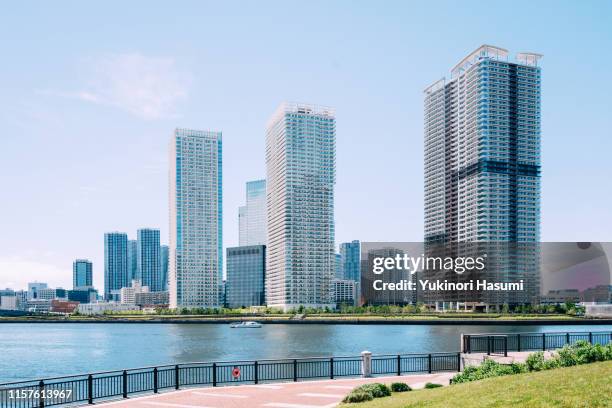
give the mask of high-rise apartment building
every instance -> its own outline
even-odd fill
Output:
[[[132,280],[136,280],[140,281],[141,278],[138,273],[138,240],[128,240],[128,282],[131,282]]]
[[[514,61],[508,61],[508,51],[497,47],[483,45],[465,58],[453,68],[451,80],[442,79],[425,89],[425,241],[431,242],[499,241],[530,242],[539,241],[540,227],[540,102],[541,68],[537,66],[540,54],[520,53]]]
[[[268,122],[266,131],[267,205],[266,290],[267,305],[288,310],[304,305],[310,307],[333,306],[330,291],[330,283],[335,271],[334,232],[335,137],[335,114],[334,109],[305,104],[284,103],[276,111]]]
[[[460,61],[452,70],[450,80],[442,79],[425,89],[425,242],[429,245],[440,243],[515,243],[522,246],[519,254],[512,248],[495,246],[495,262],[490,262],[486,270],[496,269],[497,278],[514,279],[525,278],[526,284],[537,285],[538,248],[536,244],[540,237],[540,162],[541,69],[537,64],[542,55],[530,53],[519,53],[514,61],[509,60],[507,50],[498,47],[483,45]],[[536,290],[533,285],[521,300],[515,294],[512,300],[503,293],[480,299],[487,303],[523,303]]]
[[[171,308],[218,307],[222,275],[222,137],[221,132],[184,129],[176,129],[170,145],[170,197],[169,287]]]
[[[93,287],[93,283],[92,262],[88,260],[84,259],[78,259],[73,262],[73,289],[85,289]]]
[[[256,245],[254,246],[243,246],[228,248],[226,253],[227,267],[226,271],[227,275],[225,293],[226,297],[225,302],[229,308],[237,308],[264,305],[265,299],[265,245]]]
[[[162,271],[161,266],[160,243],[160,231],[157,229],[146,228],[137,230],[137,270],[141,286],[149,287],[150,291],[155,292],[164,290]]]
[[[246,205],[239,208],[239,246],[261,245],[265,245],[267,232],[266,227],[266,180],[251,181],[246,183]]]
[[[360,242],[357,240],[353,240],[355,241],[340,244],[341,268],[343,276],[341,279],[352,280],[356,282],[360,282],[361,278]]]
[[[118,291],[123,287],[127,287],[129,283],[128,278],[128,258],[127,254],[128,242],[127,233],[113,232],[104,234],[104,295],[106,300],[118,300]]]

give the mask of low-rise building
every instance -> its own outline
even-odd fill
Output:
[[[136,304],[135,297],[136,299],[136,294],[144,293],[148,293],[150,291],[148,286],[142,286],[138,280],[133,280],[131,286],[132,287],[125,287],[120,289],[120,302],[123,304]]]
[[[3,295],[0,299],[0,310],[9,310],[13,311],[20,310],[19,298],[13,294],[14,295],[8,296],[10,295]]]
[[[99,303],[79,304],[78,309],[79,314],[86,315],[101,315],[106,313],[119,312],[138,311],[141,309],[134,305],[118,303],[116,302],[97,302]]]
[[[169,291],[158,291],[156,292],[142,292],[134,294],[134,301],[135,305],[142,307],[153,306],[169,306]]]
[[[333,299],[337,306],[345,305],[352,306],[357,306],[359,299],[359,283],[355,281],[348,279],[333,279],[331,285],[330,291]]]
[[[52,313],[71,314],[75,312],[79,306],[79,302],[70,301],[66,301],[55,299],[51,301],[51,305],[50,312]]]

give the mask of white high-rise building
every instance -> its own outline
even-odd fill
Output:
[[[239,246],[265,245],[267,232],[266,227],[266,180],[251,181],[246,183],[246,205],[239,208]]]
[[[335,270],[334,211],[335,157],[335,114],[334,109],[305,104],[284,103],[276,111],[267,124],[266,139],[267,191],[267,226],[266,293],[268,306],[289,310],[300,306],[313,307],[334,306],[330,295],[330,284]]]
[[[169,252],[169,287],[171,308],[216,307],[220,305],[220,289],[222,280],[222,132],[184,129],[176,129],[170,145],[170,229]]]

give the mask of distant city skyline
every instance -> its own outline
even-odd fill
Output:
[[[604,2],[516,2],[509,4],[435,2],[422,5],[389,1],[383,8],[340,1],[304,5],[292,3],[240,4],[240,11],[227,4],[197,2],[147,8],[145,25],[140,4],[125,4],[121,15],[91,4],[40,4],[37,15],[25,4],[10,4],[0,18],[0,34],[15,41],[6,42],[5,58],[20,62],[5,66],[0,81],[0,119],[5,137],[0,138],[0,181],[9,195],[0,204],[0,224],[5,232],[0,241],[0,287],[25,288],[28,281],[47,281],[51,287],[72,287],[72,262],[79,257],[92,260],[95,287],[102,290],[104,271],[103,234],[110,231],[134,231],[144,225],[160,229],[161,243],[168,243],[168,140],[174,128],[218,129],[224,132],[223,247],[238,245],[238,207],[244,204],[244,182],[265,177],[265,124],[271,111],[284,99],[333,105],[338,111],[336,209],[336,243],[352,241],[420,241],[423,233],[423,90],[439,75],[480,44],[498,44],[515,51],[541,51],[546,75],[542,83],[542,241],[610,241],[612,225],[606,176],[612,171],[608,156],[612,146],[609,96],[612,86],[607,80],[612,56],[600,50],[612,49],[611,4]],[[492,13],[509,21],[536,21],[521,28],[484,17]],[[306,29],[316,25],[319,29],[302,38],[288,35],[297,26]],[[326,15],[319,14],[316,4],[325,5]],[[208,16],[214,16],[207,25],[196,24]],[[162,32],[151,29],[160,23],[167,28]],[[432,30],[431,15],[440,23]]]

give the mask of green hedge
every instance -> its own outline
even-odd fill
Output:
[[[560,367],[564,367],[600,361],[612,360],[612,342],[604,346],[598,344],[593,345],[585,341],[579,341],[571,345],[567,345],[553,354],[552,358],[545,360],[543,352],[532,353],[527,358],[525,363],[500,364],[492,360],[487,360],[478,366],[467,366],[462,373],[456,375],[451,381],[452,384],[474,381],[492,377],[516,374],[526,372],[541,371]]]

